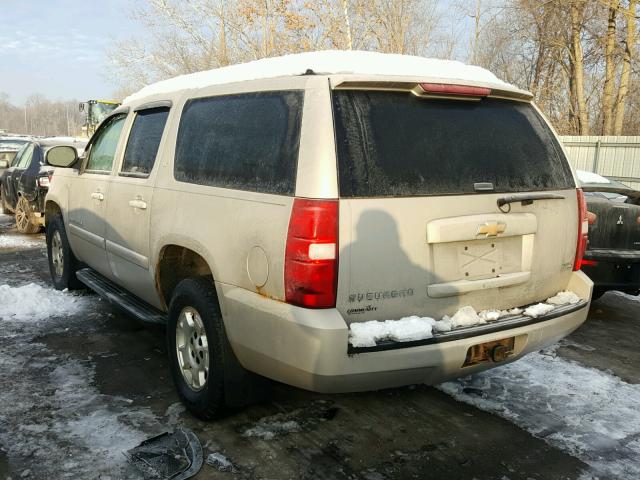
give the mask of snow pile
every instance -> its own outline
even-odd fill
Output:
[[[442,384],[438,388],[459,400],[507,419],[536,436],[589,464],[601,478],[640,478],[640,442],[638,438],[640,434],[640,385],[628,384],[617,377],[561,358],[555,355],[556,346],[542,352],[530,353],[526,359],[471,376]]]
[[[354,347],[373,347],[380,341],[408,342],[433,338],[434,332],[439,333],[448,332],[455,329],[484,324],[497,321],[503,318],[522,314],[534,318],[547,314],[557,307],[569,304],[576,304],[582,299],[572,291],[561,291],[543,303],[532,305],[524,309],[518,307],[507,310],[484,310],[478,313],[472,306],[463,306],[452,317],[445,315],[439,322],[430,317],[409,316],[396,320],[352,322],[349,329],[349,343]]]
[[[308,52],[264,59],[175,77],[146,86],[138,92],[124,99],[123,104],[142,99],[148,96],[182,90],[250,80],[302,75],[310,70],[317,74],[348,74],[410,76],[447,80],[455,80],[471,82],[481,82],[494,85],[499,88],[519,91],[517,88],[500,80],[492,73],[480,67],[467,65],[457,61],[435,59],[416,56],[359,51],[346,51],[329,50],[325,51]]]
[[[78,313],[85,307],[84,299],[74,295],[43,287],[34,283],[17,287],[12,287],[8,285],[0,285],[0,320],[12,320],[37,322],[51,317],[68,316]]]
[[[562,291],[554,296],[547,299],[546,303],[558,306],[569,304],[574,304],[579,303],[581,299],[578,295],[573,292],[569,291]]]
[[[432,337],[432,327],[435,320],[431,318],[425,317],[421,318],[416,316],[411,316],[400,320],[372,321],[352,323],[350,327],[350,342],[355,347],[366,347],[375,346],[378,341],[389,340],[400,342],[413,341],[426,339]]]
[[[538,317],[546,314],[553,310],[556,306],[544,303],[538,303],[528,307],[524,310],[524,314],[533,318],[537,318]]]

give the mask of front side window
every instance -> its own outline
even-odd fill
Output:
[[[16,167],[20,169],[24,169],[28,168],[34,152],[34,144],[30,143],[25,149]]]
[[[188,101],[183,111],[178,134],[174,170],[174,176],[178,181],[243,190],[292,195],[295,189],[295,180],[303,102],[303,91],[276,91],[203,98]]]
[[[126,116],[125,114],[110,118],[107,124],[97,132],[95,140],[93,140],[89,150],[89,157],[87,161],[86,170],[107,172],[111,171],[112,165],[120,136]]]
[[[137,112],[129,137],[124,157],[121,173],[136,176],[148,176],[153,167],[169,112],[169,108],[162,107],[145,110]]]

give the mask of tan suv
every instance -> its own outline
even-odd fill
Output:
[[[51,149],[46,160],[57,168],[46,201],[47,242],[52,279],[57,289],[88,286],[140,319],[167,323],[167,341],[173,378],[185,405],[202,418],[213,418],[225,404],[238,404],[260,394],[265,377],[317,392],[363,391],[423,382],[432,384],[512,360],[554,342],[576,329],[586,319],[593,283],[578,269],[586,241],[585,202],[555,134],[532,102],[530,94],[502,82],[484,70],[452,62],[360,52],[324,52],[269,59],[173,79],[150,86],[129,98],[100,125],[80,159],[70,146]]]

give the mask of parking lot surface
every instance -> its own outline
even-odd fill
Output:
[[[180,404],[168,374],[163,329],[139,325],[90,292],[57,292],[50,287],[44,235],[23,236],[16,233],[10,216],[0,217],[0,478],[141,478],[122,453],[147,438],[182,425],[195,431],[206,454],[218,453],[234,464],[231,471],[222,472],[206,464],[195,478],[288,479],[308,478],[373,480],[414,478],[541,479],[640,478],[640,353],[636,345],[640,330],[640,300],[614,291],[593,302],[587,323],[560,344],[485,373],[432,387],[422,385],[367,393],[335,395],[316,394],[277,384],[269,402],[236,411],[215,422],[202,422],[189,415]]]

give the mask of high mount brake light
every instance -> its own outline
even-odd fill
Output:
[[[577,241],[576,252],[573,269],[575,271],[580,270],[583,261],[583,257],[586,250],[588,238],[587,236],[588,226],[588,215],[585,197],[581,188],[576,189],[578,206],[578,225],[577,234],[578,232]]]
[[[309,308],[335,308],[336,301],[338,254],[338,200],[317,200],[296,198],[293,203],[286,244],[284,276],[285,296],[287,303]]]
[[[460,96],[485,97],[491,94],[491,89],[482,87],[434,83],[420,83],[419,85],[425,93],[430,94],[447,96],[445,95]]]

